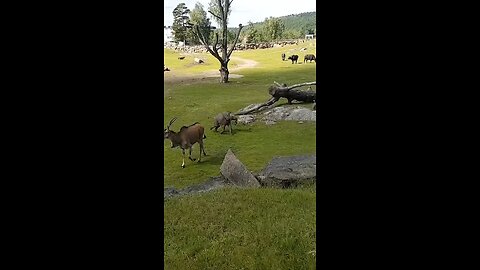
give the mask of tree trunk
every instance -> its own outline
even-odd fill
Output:
[[[269,90],[270,95],[273,97],[277,99],[281,98],[285,98],[287,99],[289,104],[294,100],[305,102],[313,102],[316,98],[316,91],[312,90],[304,90],[290,89],[286,87],[280,87],[272,86]]]
[[[229,74],[228,67],[226,65],[222,64],[221,68],[219,69],[221,77],[220,78],[220,82],[223,83],[228,83],[229,81]]]
[[[270,106],[276,102],[281,98],[287,98],[289,105],[294,100],[305,102],[315,102],[314,109],[316,109],[316,90],[311,90],[310,87],[306,90],[299,90],[293,89],[298,87],[310,85],[316,85],[316,82],[310,82],[292,85],[293,86],[288,86],[285,84],[281,84],[274,81],[274,85],[270,86],[268,92],[272,97],[267,101],[265,103],[259,104],[247,110],[243,109],[236,113],[236,115],[243,115],[258,111],[262,108],[266,106]]]

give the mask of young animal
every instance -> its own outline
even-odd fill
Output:
[[[217,115],[214,120],[214,126],[209,129],[211,130],[215,128],[215,132],[221,126],[223,126],[223,131],[221,132],[222,134],[225,130],[225,126],[229,126],[231,136],[232,134],[232,123],[238,124],[237,123],[238,118],[233,114],[230,112],[224,112]]]
[[[281,58],[282,56],[282,61],[285,61],[285,57],[286,57],[285,53],[282,53]]]
[[[178,133],[171,130],[170,129],[171,124],[178,118],[174,117],[169,123],[164,131],[164,139],[169,139],[172,143],[171,149],[172,148],[180,146],[183,155],[182,168],[185,168],[185,150],[189,148],[189,160],[195,161],[196,159],[191,157],[192,147],[197,142],[200,146],[200,154],[198,162],[201,162],[201,155],[207,156],[204,150],[203,139],[207,138],[206,137],[204,131],[204,127],[197,122],[189,126],[183,126]]]
[[[297,63],[298,57],[298,55],[293,55],[287,58],[288,59],[292,61],[292,64],[294,64],[294,62]]]

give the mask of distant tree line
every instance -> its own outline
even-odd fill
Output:
[[[276,18],[272,17],[266,18],[263,22],[255,23],[249,22],[240,36],[239,42],[253,43],[277,41],[280,40],[304,38],[306,34],[316,34],[316,12],[305,12],[307,13],[295,14]],[[185,41],[189,45],[197,45],[201,44],[197,37],[193,32],[192,25],[200,25],[200,30],[208,40],[213,40],[216,32],[222,37],[221,29],[215,29],[212,25],[202,4],[197,2],[193,10],[191,10],[183,3],[179,3],[173,11],[174,21],[172,26],[175,41]],[[235,34],[238,28],[229,28],[227,31],[228,41],[234,40]],[[211,1],[209,5],[209,11],[215,11],[215,7],[216,1]],[[218,18],[213,18],[216,22]]]
[[[253,42],[268,42],[278,40],[295,39],[304,38],[306,34],[316,34],[316,12],[310,12],[274,18],[273,17],[267,18],[262,22],[256,23],[249,22],[247,27],[241,38],[241,40],[248,43]]]

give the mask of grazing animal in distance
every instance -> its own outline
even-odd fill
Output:
[[[185,59],[185,56],[181,56],[183,57],[178,57],[179,60],[181,60]]]
[[[294,64],[294,62],[297,63],[298,57],[298,55],[293,55],[287,58],[292,61],[292,64]]]
[[[164,65],[164,73],[165,71],[169,71],[171,70]]]
[[[192,150],[192,146],[196,143],[198,143],[200,147],[200,154],[198,162],[201,162],[202,151],[204,156],[208,156],[207,155],[204,150],[203,139],[207,138],[206,137],[204,131],[204,127],[197,122],[194,123],[188,126],[184,126],[180,128],[179,132],[175,132],[170,129],[171,124],[178,118],[174,116],[170,121],[166,128],[164,130],[164,139],[169,139],[172,143],[171,149],[178,146],[182,149],[183,159],[181,168],[185,168],[185,150],[189,148],[189,160],[195,161],[196,159],[191,157]]]
[[[309,62],[315,61],[316,63],[316,59],[315,55],[311,54],[306,54],[304,57],[304,63],[307,61],[311,61]]]
[[[238,119],[235,115],[230,112],[224,112],[217,115],[214,120],[214,126],[210,128],[210,130],[215,129],[215,132],[217,132],[217,129],[221,126],[223,126],[223,130],[221,133],[225,132],[225,127],[228,126],[229,126],[230,134],[233,135],[232,132],[232,123],[238,124],[237,123]]]
[[[285,61],[285,57],[286,57],[285,53],[282,53],[281,58],[282,56],[282,61]]]

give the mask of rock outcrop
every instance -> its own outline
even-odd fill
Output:
[[[259,118],[267,124],[271,124],[281,120],[292,121],[316,121],[316,110],[312,110],[299,106],[283,106],[279,107],[276,107],[263,113],[263,117]]]
[[[237,123],[243,124],[247,125],[245,124],[250,124],[254,122],[255,120],[255,116],[253,115],[239,115],[237,116],[238,120],[237,118]]]
[[[171,187],[164,188],[164,199],[182,195],[186,195],[207,192],[219,189],[227,186],[254,187],[258,187],[263,186],[267,187],[288,188],[293,188],[314,183],[316,182],[316,155],[289,156],[285,157],[277,157],[271,160],[263,170],[258,173],[253,174],[238,160],[229,148],[221,167],[221,175],[216,177],[212,177],[207,181],[201,184],[193,185],[183,189],[178,190]]]
[[[262,186],[268,186],[286,188],[301,186],[302,185],[314,183],[316,180],[316,155],[304,155],[300,156],[279,157],[275,158],[259,173],[258,178],[259,181]]]
[[[222,176],[218,176],[220,177],[213,177],[209,180],[204,183],[190,186],[186,188],[179,190],[174,189],[176,188],[167,187],[169,188],[164,188],[164,199],[167,198],[182,195],[198,193],[207,192],[221,188],[229,184],[227,180]]]
[[[229,149],[225,157],[220,169],[222,175],[233,184],[237,186],[248,187],[259,187],[260,185],[257,180],[250,171],[248,171],[244,164],[239,161],[230,149]]]

